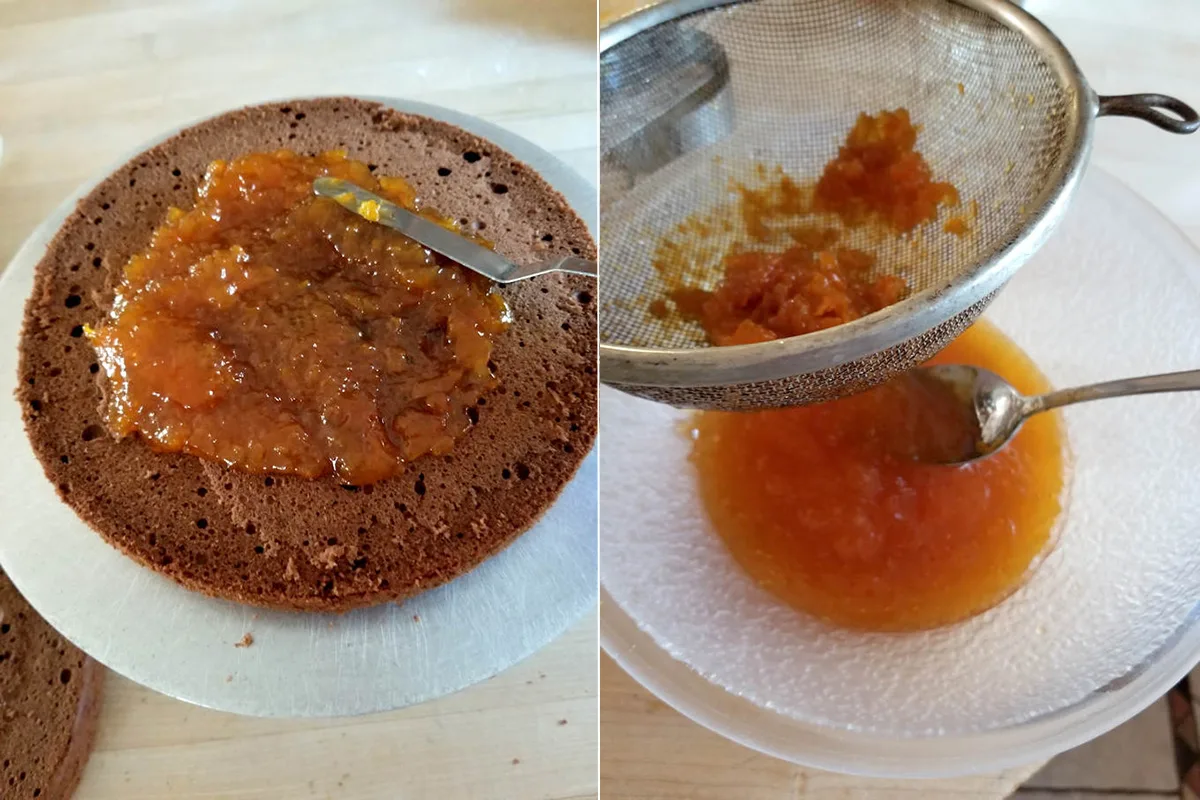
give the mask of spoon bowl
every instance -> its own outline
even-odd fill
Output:
[[[950,364],[923,367],[908,373],[928,388],[961,404],[964,412],[961,416],[965,429],[962,436],[951,437],[917,448],[917,460],[945,464],[968,463],[996,452],[1014,436],[1028,417],[1046,410],[1092,400],[1141,394],[1200,390],[1200,369],[1125,379],[1064,389],[1033,396],[1022,395],[1002,377],[987,369],[968,365]]]

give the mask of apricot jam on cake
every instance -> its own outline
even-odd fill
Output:
[[[347,484],[368,485],[394,475],[402,464],[428,454],[445,455],[471,425],[469,415],[482,395],[497,385],[490,363],[493,337],[507,328],[508,309],[490,282],[388,228],[371,223],[312,193],[312,180],[325,175],[346,179],[455,230],[455,223],[425,206],[402,178],[376,177],[366,164],[335,150],[311,158],[284,150],[211,163],[190,211],[172,208],[146,248],[125,265],[109,315],[89,336],[107,380],[107,423],[117,437],[138,433],[154,450],[191,453],[252,473],[292,473],[310,478],[332,473]]]

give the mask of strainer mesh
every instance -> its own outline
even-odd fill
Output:
[[[938,293],[1016,240],[1061,173],[1073,135],[1070,91],[1033,42],[988,15],[947,0],[753,0],[692,14],[638,33],[604,52],[601,61],[601,276],[600,343],[653,349],[706,347],[697,328],[656,319],[647,308],[667,288],[652,265],[655,248],[687,218],[725,219],[726,229],[714,228],[694,254],[697,271],[715,277],[722,254],[747,239],[735,212],[731,181],[752,187],[764,183],[760,167],[779,168],[796,180],[815,181],[860,113],[905,107],[922,130],[917,145],[939,179],[955,183],[967,209],[976,210],[965,238],[942,232],[942,219],[908,238],[848,242],[877,253],[879,271],[905,276],[914,293]],[[734,386],[658,388],[621,387],[679,405],[746,407],[827,399],[878,382],[934,353],[980,314],[988,297],[968,297],[917,342],[897,341],[892,352],[793,377]]]

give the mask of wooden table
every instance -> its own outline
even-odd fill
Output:
[[[37,0],[0,0],[0,128],[5,150],[0,167],[0,263],[5,263],[36,224],[80,183],[140,143],[168,128],[243,104],[290,96],[345,93],[402,97],[449,106],[491,120],[547,148],[589,177],[595,177],[597,145],[594,0],[358,0],[348,3],[319,0]],[[541,652],[492,680],[441,700],[396,713],[330,721],[255,720],[198,709],[111,677],[96,747],[78,794],[80,800],[135,800],[139,798],[544,798],[595,797],[597,789],[596,622],[594,614]]]
[[[995,800],[1005,797],[1042,765],[1038,764],[996,775],[941,781],[883,781],[850,777],[799,768],[750,751],[694,724],[652,696],[604,655],[601,666],[601,792],[606,799],[771,800],[879,800],[940,798]],[[1071,51],[1094,88],[1103,94],[1158,92],[1177,95],[1200,109],[1200,4],[1192,0],[1027,0],[1023,5],[1055,31]],[[1093,161],[1121,178],[1159,208],[1200,244],[1200,136],[1171,136],[1138,121],[1107,119],[1099,122]],[[648,4],[647,0],[600,0],[601,18],[606,21]]]

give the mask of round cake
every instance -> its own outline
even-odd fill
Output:
[[[552,273],[502,288],[513,322],[495,340],[492,358],[500,387],[485,395],[470,415],[473,425],[447,455],[417,457],[395,476],[368,486],[348,486],[331,477],[250,474],[190,455],[157,452],[136,436],[115,439],[105,427],[104,374],[84,332],[103,320],[126,262],[143,249],[172,206],[189,209],[210,161],[284,149],[311,155],[339,149],[383,175],[402,177],[433,207],[487,236],[497,251],[521,264],[571,254],[594,259],[597,251],[585,225],[553,188],[531,169],[495,146],[455,126],[354,98],[323,98],[250,107],[201,122],[130,160],[83,198],[49,245],[36,270],[34,291],[27,304],[21,346],[19,395],[32,447],[64,502],[103,537],[132,558],[196,591],[244,603],[284,609],[341,610],[405,598],[462,575],[530,527],[557,497],[591,447],[596,427],[595,280]]]
[[[99,713],[104,669],[65,640],[30,607],[4,573],[0,571],[0,797],[64,800],[72,796],[88,759]]]

